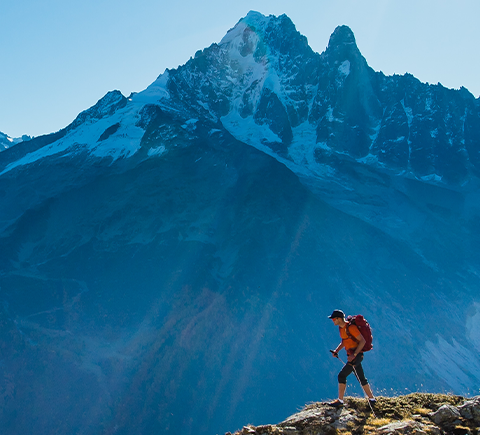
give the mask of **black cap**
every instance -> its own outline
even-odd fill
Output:
[[[334,310],[330,316],[329,317],[330,319],[337,318],[345,318],[345,315],[343,311],[339,310]]]

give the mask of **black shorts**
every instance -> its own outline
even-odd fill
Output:
[[[368,385],[368,380],[366,379],[362,365],[364,354],[360,353],[354,360],[344,366],[338,375],[338,382],[341,384],[347,384],[347,377],[355,370],[358,379],[362,386]]]

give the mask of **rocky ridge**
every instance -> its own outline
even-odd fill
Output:
[[[353,398],[346,398],[346,407],[338,409],[333,408],[324,403],[314,403],[306,405],[302,410],[278,424],[254,426],[249,424],[238,431],[234,435],[293,435],[374,434],[389,435],[398,434],[467,435],[480,433],[480,396],[468,399],[461,396],[438,394],[415,393],[406,396],[390,397],[378,397],[372,412],[365,399]]]

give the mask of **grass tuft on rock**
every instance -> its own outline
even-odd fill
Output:
[[[417,393],[413,393],[404,396],[392,397],[377,397],[377,401],[374,407],[375,414],[377,418],[401,419],[410,418],[414,415],[426,416],[428,413],[437,411],[442,405],[449,404],[456,406],[464,402],[464,397],[446,394]],[[372,413],[366,399],[349,397],[345,400],[349,406],[363,413]]]

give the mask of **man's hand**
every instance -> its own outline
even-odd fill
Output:
[[[347,357],[347,361],[350,363],[355,359],[357,355],[353,354],[349,354]]]
[[[334,351],[335,350],[330,350],[330,353],[331,351],[333,357],[338,358],[338,352]]]

